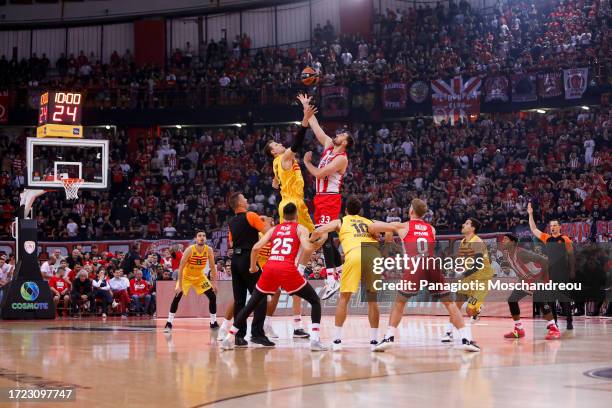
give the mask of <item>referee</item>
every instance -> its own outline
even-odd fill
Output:
[[[264,233],[271,228],[270,220],[255,213],[247,210],[248,206],[247,200],[242,193],[236,192],[230,195],[229,204],[235,215],[229,222],[230,235],[229,237],[233,250],[231,261],[232,284],[234,300],[234,315],[237,316],[246,304],[247,291],[252,294],[256,284],[261,274],[261,270],[256,273],[249,273],[251,249],[259,241],[259,232]],[[276,345],[265,336],[264,327],[264,322],[266,315],[267,302],[260,302],[254,311],[251,332],[251,342],[268,347]],[[249,344],[244,338],[246,334],[246,320],[237,327],[238,331],[235,337],[235,347],[245,347]]]
[[[549,221],[550,234],[544,233],[537,229],[533,216],[533,209],[530,202],[527,209],[529,217],[529,225],[533,235],[545,244],[545,253],[548,259],[548,268],[550,281],[560,283],[566,283],[575,279],[575,260],[572,242],[570,238],[561,234],[560,222],[555,219]],[[573,330],[573,320],[570,299],[567,294],[559,291],[553,291],[555,298],[551,301],[559,300],[563,313],[566,317],[567,330]],[[553,314],[555,315],[553,308]]]

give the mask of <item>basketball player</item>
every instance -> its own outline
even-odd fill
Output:
[[[548,274],[548,262],[546,258],[534,252],[519,247],[518,242],[518,238],[512,234],[506,233],[503,238],[502,244],[511,268],[516,273],[518,278],[526,282],[544,281]],[[516,339],[524,337],[526,333],[521,321],[519,301],[526,296],[532,295],[533,293],[519,290],[514,290],[510,295],[508,303],[512,318],[514,322],[514,329],[504,335],[505,338]],[[554,320],[550,303],[543,302],[544,318],[549,322]],[[553,330],[550,337],[546,336],[547,340],[555,339],[559,330]],[[535,262],[541,266],[540,270],[535,270],[528,265]],[[539,297],[534,294],[534,298]]]
[[[301,315],[301,298],[294,296],[292,305],[294,314],[293,323],[294,327],[293,338],[307,338],[311,336],[303,330]],[[227,335],[231,327],[234,316],[234,306],[231,302],[226,309],[225,318],[218,333],[217,340],[222,341]],[[264,246],[260,250],[257,257],[257,263],[262,271],[270,255],[271,245],[270,241]],[[274,315],[281,293],[280,288],[271,298],[268,302],[267,306],[266,317],[270,317]],[[274,331],[268,319],[264,323],[264,331],[269,338],[280,338]],[[260,233],[260,239],[264,235]]]
[[[310,119],[316,112],[316,108],[308,104],[304,106],[304,113],[301,125],[291,147],[286,148],[281,144],[271,140],[266,144],[265,151],[273,160],[273,170],[274,174],[273,187],[280,188],[281,200],[278,208],[280,223],[284,223],[283,214],[283,208],[290,202],[294,203],[298,210],[298,223],[306,227],[310,233],[315,229],[307,207],[304,201],[304,181],[300,167],[295,157],[301,150]],[[294,329],[293,338],[307,338],[308,334],[303,329],[301,319],[301,299],[294,295],[293,302],[293,315]],[[277,292],[268,305],[268,316],[273,315],[281,292]],[[274,334],[271,325],[267,322],[265,331]]]
[[[183,295],[187,295],[192,287],[198,295],[204,294],[209,298],[210,328],[213,329],[220,327],[216,321],[216,294],[217,290],[216,283],[217,276],[216,265],[212,248],[206,244],[206,235],[203,230],[196,231],[195,244],[187,248],[183,255],[179,266],[178,277],[175,290],[175,295],[171,304],[170,310],[164,332],[168,333],[172,330],[174,318],[180,301]],[[207,278],[204,271],[208,263],[210,267],[210,273],[211,281]]]
[[[409,221],[402,223],[392,223],[376,222],[368,226],[369,233],[376,234],[394,232],[399,236],[402,241],[406,255],[413,257],[419,256],[433,258],[436,239],[436,230],[421,218],[428,212],[427,204],[422,200],[415,198],[411,203],[409,210]],[[465,325],[459,309],[449,298],[449,291],[443,290],[430,291],[434,297],[440,300],[448,312],[450,324],[457,329],[462,339],[461,349],[472,352],[479,352],[480,348],[472,339],[471,327]],[[419,293],[417,288],[413,291],[399,291],[390,314],[388,328],[383,340],[375,347],[374,351],[384,351],[392,346],[397,332],[397,328],[401,322],[407,300]],[[405,270],[402,280],[413,283],[418,289],[420,281],[425,280],[431,283],[444,283],[445,279],[442,271],[434,266],[429,267],[427,264],[414,271],[410,270]]]
[[[314,198],[315,213],[314,220],[316,226],[324,225],[339,218],[341,212],[342,202],[341,189],[344,176],[348,167],[348,160],[346,151],[354,145],[354,139],[348,131],[343,129],[333,139],[326,134],[318,123],[315,114],[308,121],[317,139],[324,149],[319,164],[315,167],[312,163],[312,152],[307,152],[304,156],[304,163],[309,173],[316,177],[316,194]],[[324,293],[321,299],[326,299],[332,296],[340,287],[338,280],[338,275],[341,269],[342,259],[334,243],[335,233],[331,233],[323,246],[323,253],[328,274]],[[304,107],[310,103],[310,99],[303,94],[297,97]]]
[[[487,247],[483,240],[477,234],[481,227],[481,223],[474,218],[468,218],[462,225],[461,233],[464,236],[460,243],[458,253],[458,257],[464,258],[464,262],[468,259],[473,259],[474,267],[466,272],[461,279],[462,283],[467,285],[474,284],[484,285],[484,287],[479,289],[458,291],[456,305],[460,311],[463,304],[467,302],[466,314],[474,320],[477,320],[481,312],[483,302],[488,293],[488,284],[493,276],[493,271],[490,260]],[[444,344],[453,342],[453,325],[448,323],[446,327],[445,333],[441,340]],[[477,261],[481,261],[482,267],[477,269],[476,264],[481,264]]]
[[[235,323],[222,343],[221,348],[225,350],[234,349],[234,342],[233,338],[238,332],[237,326],[245,323],[249,315],[261,302],[265,302],[268,295],[273,295],[280,287],[292,295],[296,295],[310,303],[312,312],[311,318],[310,347],[311,351],[325,351],[326,347],[321,344],[319,335],[321,315],[321,307],[319,298],[313,288],[303,277],[303,265],[296,266],[301,250],[304,250],[304,259],[309,256],[315,248],[310,244],[308,230],[303,226],[297,223],[298,211],[295,203],[287,203],[283,209],[284,222],[269,230],[265,234],[252,248],[250,262],[250,273],[256,273],[260,270],[257,265],[257,257],[259,252],[268,242],[272,242],[270,255],[248,303],[235,317]]]
[[[379,311],[375,291],[372,286],[373,282],[373,265],[374,259],[381,256],[378,247],[378,242],[368,231],[368,226],[374,222],[359,215],[361,208],[361,202],[355,197],[350,197],[346,204],[346,216],[339,220],[334,220],[318,227],[312,235],[311,240],[316,240],[332,232],[339,232],[340,243],[345,255],[343,270],[340,280],[340,297],[336,309],[334,339],[332,345],[332,351],[342,351],[342,328],[347,316],[348,304],[353,294],[359,292],[359,284],[363,278],[368,305],[368,317],[370,325],[371,339],[370,345],[372,352],[377,344],[377,335],[379,324]]]
[[[529,224],[532,234],[545,244],[545,254],[547,255],[549,276],[551,281],[556,282],[567,282],[575,277],[575,259],[572,242],[570,238],[561,234],[561,229],[559,221],[555,219],[549,221],[550,234],[541,232],[536,226],[533,215],[533,208],[530,202],[528,205],[527,210],[529,217]],[[549,294],[549,297],[554,295],[554,299],[546,299],[553,301],[553,308],[558,299],[563,312],[566,317],[566,326],[567,330],[573,330],[573,322],[571,306],[569,298],[563,293],[558,292]],[[555,321],[548,320],[547,325],[549,332],[546,339],[556,339],[560,338],[560,333]]]

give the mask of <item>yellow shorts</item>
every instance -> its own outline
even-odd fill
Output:
[[[340,292],[358,293],[360,281],[364,283],[364,290],[370,292],[374,292],[373,285],[374,277],[373,268],[374,258],[382,256],[381,255],[375,243],[374,245],[365,245],[352,249],[346,256],[342,267],[342,271],[340,279]]]
[[[468,277],[461,279],[462,283],[477,282],[485,287],[481,289],[460,291],[457,292],[467,297],[467,308],[477,312],[479,311],[488,293],[488,288],[489,282],[493,276],[493,272],[491,268],[484,268],[468,276]]]
[[[182,289],[183,295],[187,296],[191,287],[192,287],[199,296],[213,287],[209,280],[206,276],[202,275],[203,276],[196,278],[198,279],[183,278],[180,283]],[[179,281],[177,281],[175,288],[178,289],[179,287]]]
[[[284,222],[283,215],[283,209],[288,203],[292,202],[296,205],[298,212],[298,223],[307,228],[309,232],[315,231],[314,225],[309,213],[308,208],[304,202],[304,200],[299,198],[291,198],[285,199],[283,198],[279,204],[279,208],[278,208],[280,220],[281,223]]]

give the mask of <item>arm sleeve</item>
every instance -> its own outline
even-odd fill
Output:
[[[253,212],[247,212],[246,216],[249,223],[252,227],[256,229],[260,232],[264,232],[265,226],[264,222],[261,219],[258,214],[257,214]]]
[[[301,148],[302,147],[306,132],[307,128],[300,125],[300,129],[298,131],[292,144],[291,149],[294,153],[298,153]]]

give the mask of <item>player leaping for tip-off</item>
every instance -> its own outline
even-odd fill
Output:
[[[304,163],[309,173],[316,177],[316,193],[314,199],[315,214],[314,221],[317,227],[328,223],[339,218],[341,212],[342,202],[341,190],[343,179],[348,167],[348,160],[346,151],[354,145],[354,140],[351,134],[346,130],[337,133],[333,139],[324,132],[314,115],[309,120],[309,124],[317,139],[324,149],[319,164],[315,167],[312,163],[312,152],[307,152],[304,156]],[[323,246],[323,253],[328,274],[324,293],[321,299],[326,299],[332,296],[339,288],[338,275],[341,269],[342,262],[340,254],[334,243],[335,233],[331,233]],[[304,107],[310,105],[310,98],[304,95],[299,95],[298,98]]]

